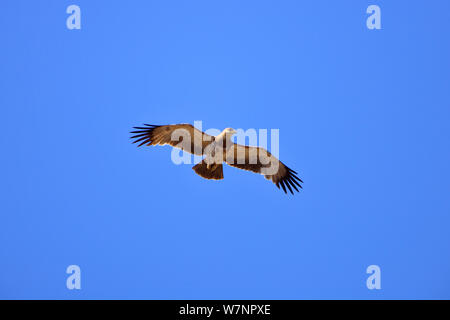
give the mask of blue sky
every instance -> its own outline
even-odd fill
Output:
[[[431,1],[285,1],[11,1],[1,3],[0,38],[1,171],[0,198],[0,298],[51,299],[383,299],[450,298],[450,183],[450,96],[449,1]],[[137,148],[129,142],[130,127],[141,124],[191,123],[201,119],[204,128],[280,128],[280,158],[305,181],[303,192],[288,197],[261,176],[225,166],[223,182],[204,181],[186,165],[175,166],[170,160],[171,148]],[[368,30],[366,9],[371,3],[381,6],[383,30]],[[81,30],[66,29],[66,8],[73,3],[81,7]],[[366,269],[370,265],[381,266],[381,290],[366,289]],[[80,265],[82,290],[66,289],[66,267]]]

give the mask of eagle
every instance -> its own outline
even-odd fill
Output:
[[[288,167],[264,148],[237,144],[231,140],[232,136],[238,132],[232,128],[226,128],[221,133],[216,136],[209,135],[196,128],[190,124],[156,125],[144,124],[144,127],[133,127],[137,131],[131,131],[133,143],[139,143],[137,147],[144,146],[168,145],[196,155],[204,156],[204,159],[192,168],[197,174],[206,179],[220,180],[224,178],[223,171],[223,162],[231,166],[263,175],[267,179],[271,181],[280,189],[280,186],[286,194],[288,189],[292,195],[294,191],[300,192],[298,188],[302,188],[303,181],[298,177],[296,172]]]

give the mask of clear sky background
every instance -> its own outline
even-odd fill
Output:
[[[450,1],[313,0],[303,1],[86,1],[6,1],[0,3],[0,104],[1,108],[0,259],[0,298],[79,299],[109,298],[140,299],[337,299],[450,298],[450,123]],[[158,124],[189,123],[201,119],[204,128],[280,128],[280,158],[304,180],[304,190],[294,196],[286,195],[261,176],[225,166],[222,182],[202,180],[188,165],[173,165],[170,147],[138,148],[129,141],[130,127],[144,123]],[[368,30],[366,9],[371,3],[381,6],[383,30]],[[66,289],[66,267],[73,264],[81,266],[81,291]],[[66,29],[66,8],[73,3],[81,6],[81,30]],[[381,290],[366,289],[366,267],[373,264],[381,266]]]

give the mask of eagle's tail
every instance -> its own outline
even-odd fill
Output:
[[[214,163],[213,163],[208,169],[207,164],[204,160],[199,163],[193,167],[193,169],[197,174],[206,179],[209,179],[220,180],[224,178],[223,173],[223,165]]]

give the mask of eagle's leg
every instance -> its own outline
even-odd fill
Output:
[[[213,146],[211,153],[207,156],[206,162],[207,166],[208,171],[215,163],[215,150]]]

